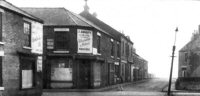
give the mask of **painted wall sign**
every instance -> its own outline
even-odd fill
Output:
[[[78,53],[92,53],[92,48],[93,50],[92,45],[92,38],[93,40],[92,36],[93,38],[92,31],[90,30],[85,30],[79,29],[77,30],[77,34],[78,48]]]
[[[32,27],[32,33],[31,37],[32,35],[31,40],[32,52],[35,53],[42,54],[43,52],[43,27],[41,23],[35,22],[32,21],[32,25],[31,23]]]
[[[47,49],[54,49],[54,40],[52,39],[47,39]]]

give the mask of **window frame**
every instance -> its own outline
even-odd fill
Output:
[[[101,34],[100,33],[98,34],[97,32],[97,53],[100,54],[101,52]]]
[[[23,28],[23,32],[26,38],[28,37],[28,45],[26,45],[26,41],[27,42],[25,38],[25,40],[24,47],[31,48],[31,37],[32,33],[31,30],[32,32],[32,27],[31,22],[25,21],[24,19],[23,26],[24,24]],[[29,26],[29,33],[28,34],[24,31],[26,31],[25,28],[25,24],[28,24]]]
[[[120,45],[118,41],[117,43],[117,56],[119,59],[120,55]]]
[[[114,40],[112,39],[110,40],[111,44],[111,50],[110,50],[111,52],[111,56],[114,56],[115,51],[114,53],[115,49],[114,51]]]
[[[69,31],[58,31],[54,30],[54,35],[55,33],[54,38],[54,50],[59,51],[68,51],[69,49],[70,38],[69,34],[70,36]],[[60,40],[62,39],[58,40],[56,33],[57,35],[59,33],[64,33],[62,34],[67,36],[64,36],[68,39]],[[62,42],[61,41],[66,43],[62,43],[65,44],[63,48],[59,48],[58,46],[58,42]]]

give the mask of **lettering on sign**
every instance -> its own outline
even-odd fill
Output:
[[[77,34],[78,48],[78,53],[92,53],[92,48],[93,50],[92,46],[92,42],[93,38],[92,39],[93,35],[92,37],[92,31],[90,30],[85,30],[79,29],[77,30]]]

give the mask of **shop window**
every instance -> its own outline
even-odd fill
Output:
[[[66,51],[69,50],[69,43],[70,39],[69,32],[65,31],[55,31],[55,49],[58,50]]]
[[[24,21],[24,36],[25,34],[24,38],[25,36],[25,41],[24,46],[27,47],[31,47],[31,23],[26,21]]]
[[[72,81],[72,61],[68,59],[63,59],[64,58],[60,59],[56,59],[52,60],[51,69],[51,80],[54,81]]]
[[[34,77],[35,73],[35,60],[27,57],[22,57],[21,60],[21,87],[22,89],[33,88],[35,84],[34,82],[35,80],[35,75]]]

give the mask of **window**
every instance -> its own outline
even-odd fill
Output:
[[[121,45],[122,43],[122,50],[121,48],[122,54],[123,56],[124,54],[124,42],[122,40]]]
[[[2,13],[0,11],[0,41],[2,41]]]
[[[55,49],[58,50],[65,50],[63,51],[68,50],[69,50],[69,40],[70,40],[69,36],[69,32],[65,31],[55,31]]]
[[[127,42],[126,44],[126,55],[128,58],[129,54],[129,46]]]
[[[114,56],[114,42],[112,38],[111,41],[111,56]]]
[[[20,61],[21,61],[21,87],[22,89],[33,88],[35,84],[35,81],[34,83],[35,79],[35,75],[34,77],[35,69],[35,60],[29,57],[22,57]]]
[[[58,58],[60,59],[56,59],[52,60],[51,69],[51,80],[54,81],[72,81],[72,61],[70,59],[62,58]]]
[[[24,29],[25,41],[24,46],[29,47],[31,47],[31,23],[26,21],[24,21]]]
[[[126,48],[126,44],[127,43],[123,42],[123,49],[124,53],[123,51],[125,57],[126,53],[125,52]]]
[[[188,53],[185,53],[185,62],[187,62],[188,58]]]
[[[118,41],[117,44],[117,57],[120,57],[120,45]]]
[[[100,53],[101,43],[101,36],[98,35],[97,38],[97,53]]]
[[[3,57],[1,56],[0,56],[0,86],[3,86],[3,82],[2,73],[2,66],[3,60],[2,62]]]

